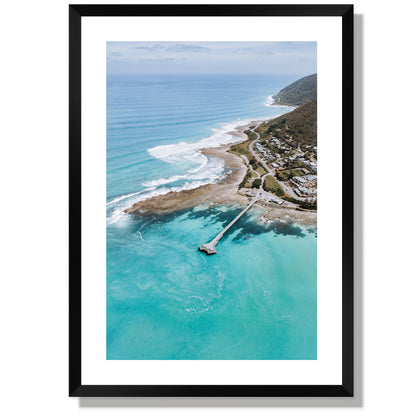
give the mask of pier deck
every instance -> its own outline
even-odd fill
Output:
[[[255,204],[259,198],[262,192],[259,192],[239,214],[209,243],[203,244],[199,247],[199,251],[204,251],[208,254],[213,254],[217,253],[216,249],[216,245],[228,230]]]

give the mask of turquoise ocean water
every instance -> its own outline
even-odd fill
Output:
[[[255,207],[242,218],[218,244],[218,255],[208,256],[198,251],[199,244],[210,241],[239,211],[241,206],[229,205],[212,208],[198,207],[164,216],[149,216],[142,218],[127,215],[122,211],[137,201],[174,190],[189,189],[221,179],[226,170],[221,159],[205,157],[198,151],[202,148],[228,143],[235,139],[226,132],[243,121],[282,115],[288,108],[266,106],[268,97],[300,76],[164,75],[119,76],[107,75],[107,359],[316,359],[317,350],[316,301],[316,257],[317,243],[316,230],[278,222],[265,224],[259,221],[260,209]]]

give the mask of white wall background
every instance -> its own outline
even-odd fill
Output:
[[[369,415],[415,415],[416,409],[414,399],[416,384],[416,324],[415,219],[416,202],[414,186],[416,153],[415,112],[416,108],[415,17],[416,7],[412,1],[356,1],[356,218],[356,263],[357,397],[352,399],[136,399],[79,400],[67,398],[67,204],[67,126],[67,30],[68,10],[66,2],[59,0],[24,1],[2,4],[0,84],[1,114],[0,131],[1,261],[0,300],[1,336],[0,347],[1,413],[7,415],[41,414],[45,415],[106,414],[190,414],[267,414],[294,415],[354,413]]]

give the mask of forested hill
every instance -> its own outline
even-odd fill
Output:
[[[315,99],[290,112],[262,124],[257,129],[257,130],[263,138],[268,138],[273,136],[277,138],[281,138],[285,140],[289,138],[292,143],[297,145],[304,145],[317,146],[317,100]]]
[[[317,98],[317,74],[312,74],[314,75],[307,76],[298,80],[284,88],[277,94],[273,96],[274,104],[286,105],[295,106],[299,106],[304,104],[312,100]]]

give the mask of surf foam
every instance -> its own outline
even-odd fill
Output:
[[[197,188],[201,186],[206,185],[213,182],[210,180],[200,180],[192,182],[186,182],[183,186],[177,187],[162,187],[157,189],[153,188],[146,189],[134,195],[140,195],[135,197],[125,195],[124,198],[120,197],[124,200],[124,203],[120,204],[110,211],[108,215],[106,220],[108,224],[113,224],[118,223],[120,226],[123,222],[123,220],[126,220],[130,217],[124,211],[129,208],[136,203],[149,199],[155,196],[165,195],[170,192],[179,192],[185,190],[189,190]],[[223,175],[216,178],[221,179]]]
[[[273,95],[269,95],[264,102],[264,105],[267,106],[274,106],[274,100]]]
[[[219,147],[226,144],[230,144],[238,142],[242,140],[240,137],[231,134],[236,128],[250,123],[250,120],[239,120],[234,122],[225,124],[219,128],[213,129],[211,136],[204,138],[196,142],[182,142],[175,144],[163,145],[157,146],[148,150],[149,154],[155,158],[162,160],[168,163],[173,163],[185,160],[202,163],[204,155],[200,151],[205,148]]]

